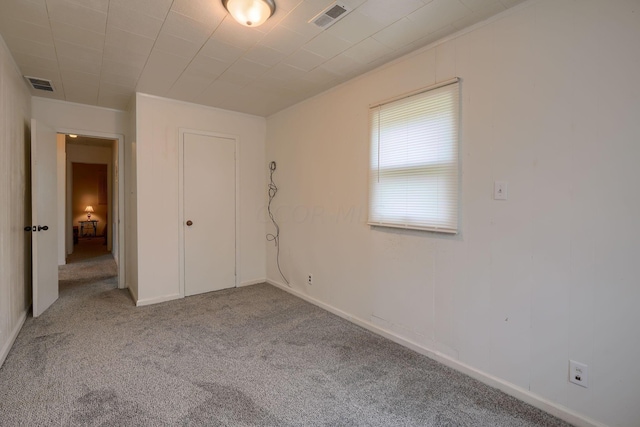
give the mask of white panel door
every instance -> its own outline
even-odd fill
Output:
[[[32,207],[32,267],[33,317],[39,316],[57,300],[58,294],[57,231],[57,153],[56,132],[42,123],[32,119],[31,124],[31,173]]]
[[[184,133],[183,157],[184,261],[184,270],[185,296],[229,288],[235,286],[236,242],[236,203],[235,140],[207,135]]]

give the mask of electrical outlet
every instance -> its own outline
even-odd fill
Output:
[[[508,183],[505,181],[495,181],[494,184],[494,200],[508,200]]]
[[[312,285],[313,283],[313,275],[311,274],[309,274],[307,279],[307,283],[308,285]]]
[[[588,366],[584,364],[571,360],[569,362],[569,381],[577,385],[587,388],[588,386]]]

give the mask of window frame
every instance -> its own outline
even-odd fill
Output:
[[[369,140],[370,144],[368,225],[373,226],[426,231],[450,234],[459,234],[460,184],[460,80],[458,77],[369,106]],[[427,103],[442,94],[451,97],[449,101],[438,105],[438,109],[410,109],[398,118],[408,135],[411,129],[430,128],[429,122],[435,123],[435,129],[427,130],[421,136],[424,140],[411,136],[385,138],[382,133],[390,129],[380,127],[380,122],[384,120],[382,110],[386,106],[392,108],[409,104],[423,102]],[[381,163],[397,160],[401,156],[381,153],[381,147],[391,147],[390,152],[404,148],[409,153],[411,144],[415,153],[416,140],[422,145],[423,157],[434,156],[431,160],[424,160],[420,163],[409,160],[408,153],[404,162],[391,167],[381,166]],[[394,179],[400,181],[405,180],[404,196],[389,195]],[[404,206],[384,207],[378,200],[385,197],[385,191],[388,200],[397,203],[404,202]],[[406,116],[418,111],[422,117],[411,122]],[[439,150],[436,155],[428,154],[435,146]],[[450,92],[444,90],[433,92],[449,86]],[[407,141],[401,143],[394,140],[403,138]],[[389,145],[388,140],[395,141],[396,145]],[[450,108],[443,114],[444,107]],[[423,197],[430,198],[425,203]],[[388,214],[380,214],[385,209]],[[446,134],[439,133],[444,129]],[[432,218],[426,218],[430,213]],[[384,182],[379,181],[382,176]],[[422,95],[422,99],[416,97]]]

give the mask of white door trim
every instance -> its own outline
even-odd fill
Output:
[[[124,135],[118,134],[90,131],[85,129],[63,128],[56,128],[55,131],[61,134],[75,134],[85,136],[109,139],[117,141],[118,151],[118,164],[113,166],[112,182],[117,179],[118,185],[118,217],[116,220],[118,228],[118,237],[117,241],[118,245],[118,288],[123,289],[127,287],[125,280],[125,198],[125,193],[124,186],[125,182],[124,155],[125,148],[124,143]]]
[[[178,225],[179,241],[179,294],[181,298],[185,298],[185,284],[184,233],[184,143],[185,134],[191,134],[215,137],[229,139],[234,141],[235,159],[235,258],[235,267],[234,265],[235,276],[234,287],[238,287],[238,271],[240,248],[240,237],[239,202],[240,198],[239,189],[239,178],[240,174],[239,159],[239,137],[236,135],[185,128],[179,128],[179,178],[178,182],[179,196],[179,202],[178,213],[179,221]]]

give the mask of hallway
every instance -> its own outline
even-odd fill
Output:
[[[92,283],[102,282],[105,287],[110,287],[117,288],[117,266],[113,258],[112,254],[108,252],[103,238],[93,238],[91,239],[80,239],[79,243],[74,246],[74,252],[68,256],[66,265],[59,266],[59,290],[61,299],[67,291]]]
[[[74,245],[73,253],[67,256],[67,263],[70,264],[80,262],[87,259],[109,254],[109,252],[105,243],[105,238],[101,236],[88,238],[80,238],[77,244]]]

